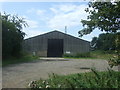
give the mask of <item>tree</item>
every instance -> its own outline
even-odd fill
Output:
[[[118,2],[113,2],[115,3],[109,2],[90,2],[88,3],[89,7],[88,9],[87,7],[85,11],[90,14],[87,18],[89,20],[81,20],[81,21],[83,25],[84,26],[85,26],[87,27],[78,32],[80,35],[81,36],[88,34],[89,34],[94,30],[97,28],[102,31],[104,31],[110,33],[112,32],[115,33],[119,31],[120,31],[120,1]],[[92,7],[92,11],[91,9]]]
[[[120,40],[120,32],[119,34],[120,30],[120,1],[116,2],[105,2],[105,0],[102,1],[104,2],[100,1],[102,2],[90,2],[88,3],[89,7],[88,9],[87,7],[85,11],[90,14],[87,18],[89,20],[81,20],[81,21],[84,27],[85,26],[87,27],[78,32],[80,35],[81,36],[88,34],[89,34],[94,30],[97,28],[98,29],[102,31],[104,31],[108,33],[115,33],[116,35],[116,41],[115,39],[116,47],[116,51],[117,57],[118,58],[114,59],[117,63],[118,64],[120,64],[120,42],[119,44]]]
[[[100,34],[98,38],[96,37],[93,38],[91,42],[91,47],[92,45],[93,49],[102,50],[108,51],[109,50],[115,50],[115,35],[117,34],[111,33],[104,33]]]
[[[22,48],[22,42],[24,38],[25,34],[26,33],[22,32],[23,24],[26,28],[27,24],[23,19],[24,18],[20,18],[16,15],[13,15],[13,16],[9,14],[4,13],[1,17],[2,23],[2,57],[4,58],[8,58],[6,57],[12,56],[16,57],[20,55],[20,52]]]

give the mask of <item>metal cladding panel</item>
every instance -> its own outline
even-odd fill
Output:
[[[72,54],[80,53],[89,52],[90,48],[90,42],[80,39],[64,33],[58,31],[55,31],[51,32],[41,35],[27,39],[24,41],[24,46],[23,44],[24,51],[28,51],[27,52],[31,53],[35,52],[37,55],[42,56],[47,56],[48,44],[48,39],[63,39],[63,49],[64,55],[66,52],[70,52]]]

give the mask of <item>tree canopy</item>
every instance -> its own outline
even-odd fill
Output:
[[[24,38],[25,34],[26,33],[22,32],[23,24],[26,28],[27,24],[23,19],[24,18],[20,18],[16,15],[13,15],[13,16],[9,14],[4,13],[1,17],[2,23],[2,57],[5,58],[9,57],[10,56],[19,56],[20,54],[20,52],[22,48],[22,42]]]
[[[120,29],[120,1],[116,2],[104,2],[100,1],[102,2],[90,2],[88,3],[89,7],[88,9],[87,7],[85,11],[90,14],[89,15],[87,18],[87,20],[81,20],[82,23],[86,28],[83,29],[78,32],[80,35],[81,36],[88,34],[89,34],[94,30],[97,28],[102,31],[108,32],[109,33],[113,32],[115,33],[119,31]]]
[[[93,38],[91,42],[92,49],[97,50],[105,50],[106,51],[111,50],[115,50],[116,46],[115,45],[115,35],[117,34],[111,33],[102,33],[102,35],[101,33],[97,39],[97,37],[93,37]]]

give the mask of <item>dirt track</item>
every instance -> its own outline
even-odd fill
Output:
[[[76,59],[49,59],[43,58],[43,60],[39,60],[34,62],[18,64],[11,65],[6,67],[2,68],[3,72],[2,70],[2,84],[3,88],[23,88],[27,87],[27,84],[32,80],[37,80],[41,78],[45,79],[48,78],[48,74],[57,73],[55,74],[64,75],[75,73],[78,73],[89,72],[91,67],[92,69],[93,67],[100,71],[108,70],[106,69],[109,68],[109,67],[106,60],[94,60],[86,59],[88,60],[80,59],[82,60]],[[112,68],[115,70],[117,70],[117,67]]]

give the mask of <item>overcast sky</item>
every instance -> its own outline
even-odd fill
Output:
[[[1,5],[1,10],[3,14],[4,10],[6,13],[11,14],[18,14],[19,17],[24,17],[29,26],[30,27],[24,28],[23,27],[23,31],[27,34],[25,38],[27,38],[31,37],[45,33],[56,30],[63,32],[65,32],[65,26],[67,26],[67,34],[69,34],[73,36],[78,37],[78,31],[84,28],[82,25],[81,20],[81,19],[85,19],[86,21],[88,14],[84,11],[88,6],[88,2],[2,2]],[[92,39],[92,37],[97,36],[101,33],[99,30],[95,30],[95,31],[88,35],[83,36],[82,39],[89,41],[93,40]]]

